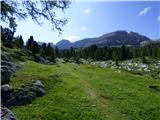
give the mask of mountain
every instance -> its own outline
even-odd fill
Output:
[[[141,35],[135,32],[129,32],[129,33],[125,31],[120,30],[118,31],[117,31],[105,34],[99,37],[93,38],[88,38],[81,40],[71,43],[70,41],[66,40],[62,40],[55,45],[61,49],[67,49],[71,47],[78,48],[88,47],[89,46],[94,44],[100,47],[107,46],[118,46],[123,44],[126,45],[140,45],[140,43],[145,41],[149,42],[151,41],[150,38],[147,37],[143,35]]]
[[[60,49],[69,49],[72,45],[72,43],[68,40],[63,39],[57,43],[56,43],[55,47],[56,46]]]

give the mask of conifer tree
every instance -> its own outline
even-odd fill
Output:
[[[30,37],[26,43],[26,46],[28,50],[32,51],[34,39],[33,36],[30,36]]]

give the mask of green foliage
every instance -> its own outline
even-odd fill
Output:
[[[11,48],[13,48],[14,44],[13,46],[13,37],[14,33],[8,28],[3,28],[1,25],[1,39],[4,46]]]
[[[40,48],[37,42],[35,41],[33,41],[33,43],[32,50],[33,54],[39,53],[40,52]]]
[[[67,18],[58,18],[55,11],[58,9],[60,9],[63,11],[69,7],[70,3],[70,1],[66,0],[58,0],[50,1],[52,0],[34,1],[30,0],[24,1],[10,0],[6,0],[4,1],[0,1],[1,3],[1,20],[5,22],[9,23],[10,28],[15,32],[17,24],[15,23],[16,19],[23,20],[29,18],[30,18],[35,22],[40,25],[44,22],[41,21],[43,21],[42,19],[48,20],[52,25],[53,29],[55,29],[59,31],[60,33],[64,30],[62,28],[67,22]]]
[[[12,30],[14,34],[16,31],[17,23],[16,25],[15,18],[11,17],[9,20],[9,26]]]

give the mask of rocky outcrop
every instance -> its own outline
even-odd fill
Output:
[[[9,83],[11,74],[15,72],[16,70],[20,68],[20,66],[15,64],[12,62],[11,63],[11,58],[6,55],[2,55],[1,58],[1,85],[6,84],[8,84]]]
[[[7,108],[5,106],[1,106],[1,120],[16,120],[16,118],[14,114]]]
[[[2,103],[1,110],[1,119],[4,120],[16,120],[16,118],[12,112],[7,108],[10,108],[11,106],[24,105],[29,103],[33,103],[32,102],[36,97],[40,97],[44,95],[45,94],[44,85],[38,80],[34,80],[30,83],[25,84],[18,88],[14,88],[10,85],[9,84],[11,74],[13,73],[18,69],[22,67],[12,62],[13,61],[13,57],[11,57],[8,55],[3,53],[1,56],[1,105]],[[45,64],[49,61],[47,61],[41,58],[34,57],[33,59],[38,62]]]
[[[51,62],[50,61],[46,59],[45,59],[42,57],[38,55],[33,55],[32,58],[33,61],[43,64],[47,64]]]
[[[45,94],[44,85],[40,82],[42,81],[37,80],[33,80],[32,83],[29,83],[25,85],[23,85],[19,88],[12,88],[10,85],[6,84],[1,86],[2,98],[2,100],[1,101],[4,106],[9,107],[19,105],[24,105],[29,103],[33,103],[32,102],[36,97],[40,97],[44,95]]]

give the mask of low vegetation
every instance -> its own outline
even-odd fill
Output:
[[[160,81],[149,78],[142,76],[131,74],[125,71],[120,73],[110,69],[106,68],[101,68],[91,65],[79,65],[70,63],[60,62],[53,65],[48,65],[40,64],[30,61],[28,61],[19,63],[24,67],[12,75],[11,82],[10,84],[15,87],[17,87],[30,81],[35,78],[41,80],[45,87],[46,95],[40,98],[37,98],[33,103],[28,105],[22,106],[13,107],[12,110],[19,120],[28,120],[30,119],[35,120],[39,119],[40,120],[90,120],[92,119],[97,120],[143,120],[158,120],[160,117],[160,93]],[[153,89],[153,86],[156,86],[156,89]]]

